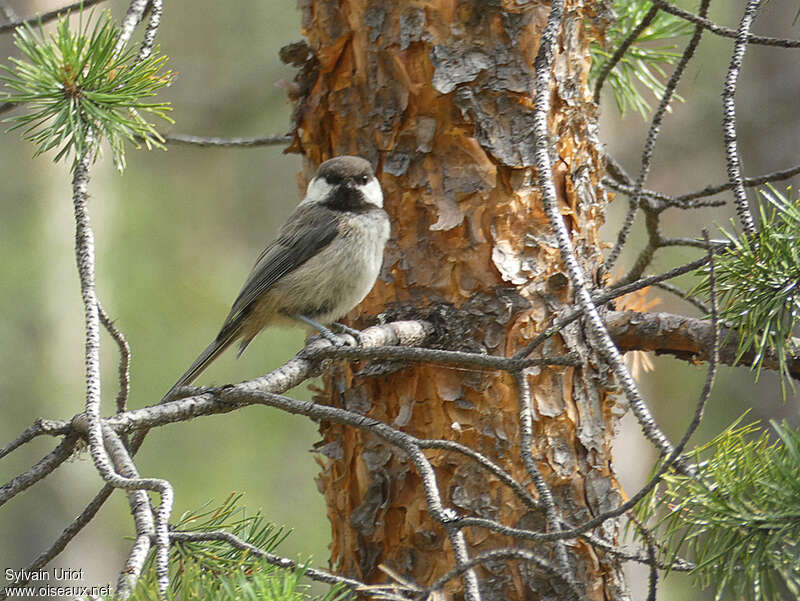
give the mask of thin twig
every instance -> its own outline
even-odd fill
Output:
[[[414,465],[423,484],[429,515],[443,526],[448,535],[458,566],[463,566],[470,560],[465,539],[460,528],[456,526],[458,518],[456,512],[443,506],[435,472],[431,464],[422,452],[415,438],[374,419],[347,410],[305,401],[297,401],[281,395],[265,392],[257,388],[257,380],[223,389],[218,393],[218,402],[239,406],[241,403],[258,404],[276,407],[293,414],[298,413],[314,419],[347,425],[360,429],[366,430],[403,450]],[[476,575],[472,569],[465,567],[465,597],[471,601],[479,601],[480,597]]]
[[[679,467],[679,458],[689,440],[701,421],[705,406],[710,395],[718,365],[719,329],[716,301],[713,254],[715,249],[709,242],[709,279],[713,330],[714,330],[711,355],[705,383],[697,404],[695,413],[682,438],[662,463],[657,471],[643,487],[626,502],[615,509],[601,514],[569,530],[562,531],[564,535],[576,536],[580,533],[593,529],[605,521],[619,516],[631,509],[653,489],[660,481],[662,475],[671,467]],[[694,470],[684,465],[682,471],[692,474]],[[708,232],[703,232],[706,237]]]
[[[641,193],[650,170],[653,153],[664,117],[672,101],[675,91],[687,65],[694,55],[702,36],[703,30],[702,26],[697,25],[693,35],[668,80],[658,106],[652,117],[643,148],[639,171],[629,203],[629,209],[623,224],[618,233],[617,240],[606,262],[606,269],[610,271],[617,259],[627,239],[641,201]],[[649,239],[645,250],[646,256],[640,258],[628,276],[621,278],[624,284],[639,278],[647,267],[654,250],[660,244],[659,220],[651,209],[647,214]],[[706,16],[710,0],[702,0],[699,12],[701,16]],[[653,6],[651,11],[658,11],[657,7]]]
[[[737,31],[727,27],[721,26],[706,18],[700,17],[673,5],[664,0],[652,0],[653,4],[663,11],[691,22],[702,25],[705,29],[719,36],[738,39],[739,35]],[[771,46],[775,46],[785,48],[800,48],[800,40],[760,36],[755,35],[748,32],[744,38],[748,44],[753,44]]]
[[[701,311],[704,315],[708,315],[710,312],[710,308],[701,300],[678,287],[668,282],[660,282],[655,284],[655,286],[673,294],[691,304]]]
[[[544,479],[532,454],[533,440],[533,406],[529,381],[527,375],[523,372],[514,373],[519,398],[520,432],[520,456],[539,494],[540,502],[544,510],[548,531],[557,532],[561,530],[561,518],[558,514],[552,492]],[[563,541],[556,541],[555,545],[556,555],[559,567],[567,582],[573,582],[574,577],[570,568],[565,545]]]
[[[533,563],[540,569],[561,581],[565,586],[566,591],[559,588],[559,592],[567,593],[564,598],[578,600],[584,598],[577,589],[574,583],[565,578],[563,574],[548,561],[542,557],[540,553],[520,548],[501,548],[482,553],[473,558],[463,566],[457,567],[449,571],[437,579],[430,587],[429,591],[441,591],[448,582],[464,573],[467,569],[500,560],[515,560]]]
[[[144,36],[136,61],[138,63],[148,58],[151,54],[155,43],[155,39],[160,25],[163,7],[162,0],[150,0],[150,17],[145,32]]]
[[[127,403],[130,392],[130,371],[131,351],[129,343],[123,333],[118,329],[101,304],[98,304],[98,310],[101,323],[109,333],[117,345],[119,350],[120,356],[118,371],[119,389],[116,401],[117,413],[124,412],[127,408]]]
[[[611,365],[642,428],[645,435],[657,448],[661,455],[669,455],[673,448],[667,437],[657,426],[618,350],[610,338],[588,290],[586,277],[573,252],[569,234],[559,207],[552,171],[549,150],[548,114],[550,110],[550,68],[553,62],[555,29],[550,29],[554,33],[548,38],[546,28],[534,63],[535,77],[536,104],[533,113],[533,127],[535,142],[535,161],[542,204],[557,241],[562,260],[567,270],[577,302],[583,311],[599,344],[599,350]],[[560,20],[559,10],[563,9],[563,2],[553,0],[547,28],[551,27],[554,15]]]
[[[502,482],[508,486],[525,504],[530,510],[538,510],[542,508],[539,503],[523,485],[516,480],[507,472],[487,458],[483,455],[472,449],[454,441],[443,440],[439,439],[416,440],[416,442],[421,449],[437,449],[448,450],[460,453],[472,459],[479,465],[496,476]]]
[[[24,472],[12,479],[0,488],[0,507],[9,500],[51,473],[72,455],[78,438],[77,434],[71,432],[53,450]]]
[[[737,83],[744,56],[748,46],[748,37],[750,28],[760,7],[760,0],[749,0],[738,29],[735,46],[726,77],[723,94],[723,124],[728,178],[733,187],[737,216],[744,231],[748,236],[753,236],[756,231],[755,223],[748,202],[743,182],[736,129],[736,114],[735,95],[737,87]]]
[[[116,44],[114,54],[119,55],[130,40],[136,28],[141,21],[150,3],[150,0],[132,0],[121,23],[120,34]]]
[[[743,179],[743,185],[746,187],[754,187],[765,183],[784,180],[800,174],[800,164],[795,166],[781,170]],[[734,184],[730,181],[722,184],[708,186],[700,190],[672,198],[676,204],[684,204],[695,199],[707,197],[733,188]]]
[[[155,524],[147,493],[141,489],[132,489],[127,492],[130,506],[136,529],[136,539],[120,572],[116,586],[115,597],[125,599],[129,597],[142,571],[151,547],[151,537],[155,539]],[[108,426],[104,425],[103,430],[104,444],[107,451],[114,464],[115,470],[121,475],[130,479],[139,479],[140,475],[127,450],[118,435],[111,430]]]
[[[106,450],[103,437],[103,425],[100,414],[101,398],[100,355],[100,322],[98,302],[95,289],[95,265],[94,236],[87,207],[89,174],[88,170],[92,159],[90,151],[85,153],[76,166],[73,178],[73,201],[76,226],[76,257],[84,309],[85,332],[86,406],[84,416],[90,454],[98,471],[106,482],[117,488],[157,491],[160,495],[161,501],[156,518],[157,549],[156,569],[158,584],[162,596],[166,596],[169,583],[168,576],[168,561],[169,543],[167,534],[168,520],[172,506],[173,493],[170,484],[165,480],[150,478],[126,478],[116,473]]]
[[[233,410],[234,406],[222,405],[212,399],[208,404],[196,403],[197,397],[190,398],[116,415],[113,419],[106,418],[106,423],[119,432],[127,432],[133,429],[142,429],[192,418],[198,415],[210,415]],[[115,489],[107,483],[85,508],[50,546],[25,568],[26,575],[36,573],[61,553],[76,535],[89,524]],[[433,326],[427,322],[401,321],[366,329],[361,334],[363,344],[377,346],[422,344],[433,332]],[[298,385],[317,374],[319,369],[318,363],[309,359],[302,353],[279,368],[252,382],[274,392],[283,392]],[[318,340],[309,344],[304,350],[313,353],[317,346],[331,345],[327,340]],[[72,427],[64,422],[52,422],[67,433]],[[139,446],[131,444],[130,453],[134,455]],[[7,598],[7,593],[4,588],[0,593],[0,600]],[[24,586],[29,580],[17,582],[17,586]],[[167,414],[159,416],[159,412],[165,409]]]
[[[374,347],[370,348],[356,347],[340,347],[326,346],[318,349],[309,354],[309,358],[332,358],[352,360],[382,360],[416,362],[437,363],[444,365],[455,365],[461,367],[473,367],[514,372],[533,366],[571,366],[576,367],[581,365],[579,358],[573,354],[538,358],[520,359],[466,352],[414,347]]]
[[[208,137],[185,134],[171,134],[163,136],[166,144],[178,144],[191,145],[205,147],[235,147],[248,148],[286,144],[292,141],[292,136],[288,135],[276,135],[255,137],[233,138]]]
[[[658,8],[654,5],[646,14],[641,21],[626,37],[619,45],[613,54],[604,64],[598,76],[595,85],[593,101],[598,104],[600,100],[600,95],[604,82],[611,71],[619,62],[633,43],[635,43],[641,34],[651,23],[658,13]]]
[[[27,428],[15,439],[0,449],[0,459],[37,437],[43,435],[57,436],[67,434],[71,432],[72,428],[69,422],[39,418],[35,420],[33,424]]]
[[[642,278],[632,283],[624,285],[616,285],[601,293],[592,294],[591,300],[596,306],[601,306],[616,298],[620,297],[635,291],[691,272],[705,265],[708,261],[707,257],[702,258],[672,269],[662,274]],[[535,337],[524,347],[512,357],[516,359],[526,357],[538,346],[584,314],[584,309],[579,307],[571,310],[555,320],[553,324]]]
[[[43,24],[56,19],[61,15],[76,10],[85,9],[104,1],[105,0],[79,0],[68,5],[46,12],[0,25],[0,34],[13,30],[22,25],[29,25],[33,26],[41,23]]]

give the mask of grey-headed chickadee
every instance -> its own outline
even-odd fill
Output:
[[[170,396],[175,390],[192,382],[233,342],[240,340],[239,355],[264,327],[299,319],[320,331],[326,337],[334,336],[324,326],[343,316],[361,302],[373,287],[381,267],[384,249],[390,233],[389,217],[383,208],[382,190],[369,162],[357,156],[339,156],[324,162],[309,183],[305,197],[279,231],[278,237],[262,251],[235,301],[216,338],[198,357],[165,396]]]

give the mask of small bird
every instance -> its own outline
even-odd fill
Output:
[[[164,397],[169,397],[179,388],[191,383],[233,342],[240,340],[237,358],[258,333],[267,326],[299,320],[318,330],[320,334],[338,344],[340,340],[325,326],[343,316],[361,302],[373,287],[382,265],[384,249],[390,233],[389,217],[383,208],[383,194],[370,162],[358,156],[339,156],[324,162],[309,183],[306,195],[279,231],[277,238],[262,251],[236,299],[217,336],[197,358]]]

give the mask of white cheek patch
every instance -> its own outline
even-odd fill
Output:
[[[359,186],[363,194],[367,203],[383,208],[383,196],[381,188],[377,178],[373,177],[366,186]]]
[[[333,187],[323,178],[314,177],[310,182],[307,189],[306,196],[300,204],[314,204],[319,203],[328,197]]]

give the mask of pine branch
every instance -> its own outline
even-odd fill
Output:
[[[136,51],[117,48],[123,32],[112,20],[110,13],[106,12],[94,17],[81,15],[77,31],[70,30],[68,15],[59,18],[54,35],[46,36],[40,25],[38,30],[27,24],[15,31],[15,43],[27,60],[11,58],[13,69],[3,66],[0,78],[11,91],[4,99],[8,103],[25,103],[28,112],[8,118],[12,130],[23,129],[23,137],[37,145],[35,156],[54,149],[56,162],[71,155],[73,159],[72,168],[76,168],[78,159],[86,154],[98,156],[104,140],[110,145],[115,165],[121,172],[125,165],[124,141],[143,142],[147,148],[164,148],[163,139],[153,124],[148,122],[142,115],[151,115],[172,122],[166,114],[171,109],[168,103],[146,101],[171,82],[172,72],[163,70],[167,59],[155,50],[137,59]]]
[[[726,591],[732,598],[762,601],[784,598],[786,590],[794,598],[800,593],[800,564],[796,561],[800,538],[800,431],[772,422],[779,440],[771,441],[769,434],[755,425],[740,427],[737,423],[695,452],[698,478],[688,478],[675,474],[665,476],[663,494],[653,497],[651,504],[643,506],[641,513],[648,516],[663,515],[658,529],[667,549],[665,554],[668,559],[680,552],[687,552],[697,564],[693,573],[700,586],[713,588],[718,599]]]

